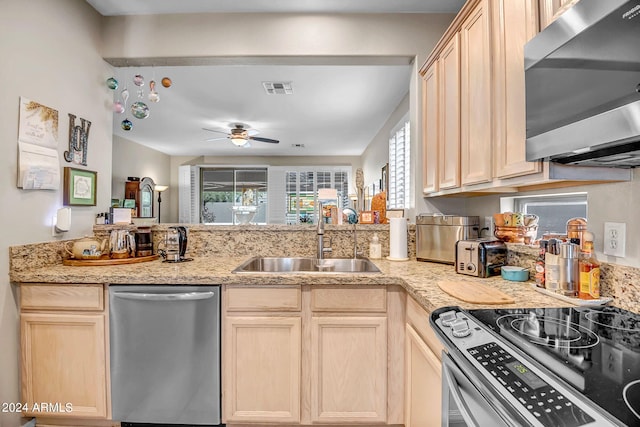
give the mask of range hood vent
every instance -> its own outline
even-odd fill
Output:
[[[267,94],[272,95],[289,95],[293,94],[292,82],[261,82]]]

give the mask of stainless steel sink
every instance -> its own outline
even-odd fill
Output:
[[[300,274],[309,273],[379,273],[380,271],[371,261],[365,258],[329,258],[320,260],[312,257],[253,257],[243,263],[232,271],[234,273],[273,273],[277,274],[288,273]]]

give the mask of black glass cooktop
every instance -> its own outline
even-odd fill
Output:
[[[573,307],[567,308],[524,309],[488,309],[467,311],[474,317],[570,384],[578,391],[628,426],[640,427],[640,315],[613,307]]]

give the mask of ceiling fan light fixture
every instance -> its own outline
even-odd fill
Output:
[[[237,146],[241,147],[247,144],[248,140],[241,136],[237,135],[232,135],[230,138],[232,143]]]

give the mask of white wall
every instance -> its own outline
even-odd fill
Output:
[[[177,186],[170,185],[171,177],[171,157],[165,154],[120,137],[113,135],[111,197],[120,199],[124,198],[125,183],[128,177],[150,177],[157,185],[169,185],[169,189],[163,193],[162,212],[161,216],[162,222],[172,222],[168,215],[171,208],[168,202],[170,192],[177,192]],[[157,193],[154,193],[154,216],[157,216]],[[177,218],[177,207],[176,209],[176,220]]]
[[[111,17],[105,19],[104,48],[105,58],[140,58],[246,56],[293,56],[342,55],[350,56],[365,55],[379,56],[394,55],[409,56],[420,55],[419,62],[424,61],[455,15],[449,14],[292,14],[273,13],[267,14],[245,13],[211,14],[154,15]]]
[[[408,92],[392,113],[376,135],[367,147],[362,156],[362,163],[365,185],[368,185],[381,179],[381,170],[389,159],[389,141],[391,132],[405,115],[409,114],[410,106],[410,97]],[[411,138],[411,156],[414,157],[414,148],[418,143]],[[415,171],[410,171],[413,179]]]
[[[111,189],[111,94],[103,82],[110,76],[110,66],[101,59],[101,17],[85,1],[71,0],[2,0],[0,18],[0,55],[3,64],[0,68],[0,80],[3,84],[0,100],[0,139],[3,149],[1,159],[0,192],[2,199],[0,222],[4,225],[0,254],[0,326],[0,402],[19,402],[19,354],[17,289],[8,283],[8,246],[52,240],[50,225],[52,216],[62,204],[62,191],[27,191],[16,188],[19,99],[22,96],[59,110],[59,140],[60,166],[72,166],[63,160],[62,154],[68,147],[68,112],[92,122],[89,136],[87,169],[98,172],[97,207],[72,207],[72,229],[65,238],[90,234],[96,213],[109,204]],[[0,425],[9,427],[20,425],[16,415],[0,412]]]

